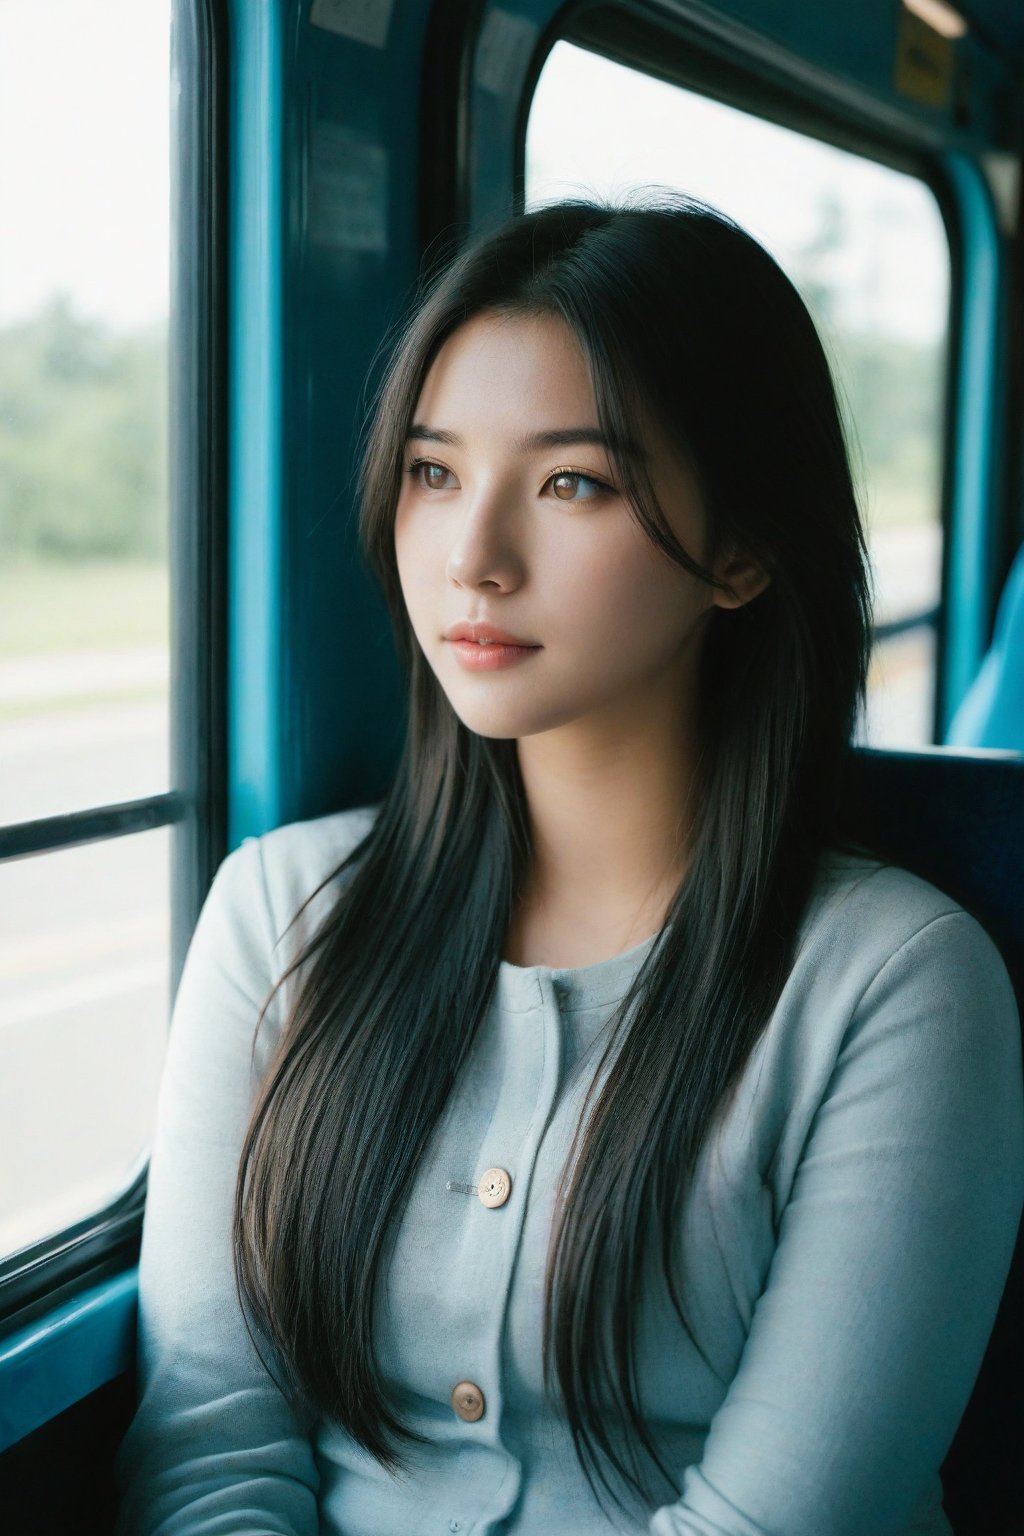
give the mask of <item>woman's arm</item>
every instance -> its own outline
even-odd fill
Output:
[[[1019,1021],[1009,977],[995,947],[974,919],[959,911],[936,917],[899,948],[869,984],[852,1018],[827,1090],[815,1116],[779,1229],[777,1246],[736,1376],[710,1427],[701,1462],[685,1471],[681,1499],[651,1517],[650,1536],[904,1536],[942,1464],[975,1382],[1005,1284],[1024,1198],[1024,1098]]]
[[[237,1165],[253,1092],[252,1046],[259,1010],[270,989],[275,936],[269,916],[259,840],[249,839],[221,864],[195,929],[177,992],[151,1162],[140,1268],[140,1407],[118,1454],[117,1471],[123,1495],[118,1530],[124,1536],[271,1536],[316,1536],[318,1476],[311,1445],[253,1348],[237,1300],[231,1250],[231,1213]]]

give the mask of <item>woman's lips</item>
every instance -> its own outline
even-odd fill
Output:
[[[539,651],[543,647],[500,643],[494,642],[483,644],[476,641],[456,639],[448,642],[461,665],[469,670],[480,671],[497,670],[518,663]]]
[[[445,632],[443,638],[452,641],[467,641],[485,643],[493,643],[534,649],[535,643],[504,630],[488,621],[475,621],[463,620],[452,624]]]

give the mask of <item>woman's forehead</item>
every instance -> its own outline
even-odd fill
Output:
[[[416,417],[441,410],[457,412],[466,420],[485,424],[501,415],[522,418],[524,425],[544,426],[543,416],[570,410],[596,425],[597,407],[588,361],[581,343],[566,323],[557,316],[486,311],[465,322],[446,339],[426,374],[417,403]],[[431,425],[454,425],[431,420]]]

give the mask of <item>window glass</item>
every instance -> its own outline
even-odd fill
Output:
[[[526,140],[526,191],[528,207],[571,194],[616,198],[648,183],[671,186],[703,198],[735,218],[768,248],[804,295],[829,353],[847,420],[859,497],[867,525],[876,590],[876,642],[861,737],[876,746],[914,746],[934,741],[935,631],[941,579],[941,438],[950,277],[948,242],[935,197],[921,181],[566,44],[558,43],[545,63],[531,108]],[[886,628],[898,623],[909,627],[888,637]]]
[[[140,5],[134,0],[5,0],[0,9],[0,770],[0,814],[7,823],[161,792],[168,788],[167,355],[169,267],[169,3]]]
[[[168,348],[170,245],[170,0],[5,0],[0,7],[0,819],[7,825],[145,797],[169,789]],[[168,1016],[170,832],[166,829],[0,862],[0,1258],[91,1214],[126,1188],[146,1157]]]
[[[110,1202],[130,1184],[147,1151],[166,1039],[169,996],[169,828],[0,863],[0,1168],[0,1257],[60,1230]]]

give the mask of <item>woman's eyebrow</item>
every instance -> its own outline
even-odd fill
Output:
[[[611,438],[594,425],[576,428],[554,429],[514,439],[510,446],[514,452],[530,452],[580,444],[589,444],[601,447],[618,456],[639,459],[647,458],[646,452],[632,443]],[[458,435],[445,429],[432,428],[423,423],[413,423],[407,435],[407,442],[415,439],[435,441],[458,447],[464,446]]]

